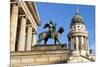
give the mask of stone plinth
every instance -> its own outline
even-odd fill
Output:
[[[67,49],[66,44],[61,44],[63,45],[57,44],[56,45],[50,44],[46,45],[42,44],[43,45],[36,45],[32,47],[32,51],[37,50],[52,50],[50,51],[55,50],[64,50],[65,49],[66,50]]]
[[[32,50],[30,51],[23,51],[15,52],[11,52],[11,66],[23,66],[34,65],[49,64],[65,63],[67,63],[67,60],[69,60],[69,51],[65,45],[60,46],[58,45],[51,45],[53,46],[49,45],[43,46],[45,45],[37,46],[39,45],[32,47]]]

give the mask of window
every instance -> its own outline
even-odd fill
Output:
[[[78,29],[80,26],[77,26]]]

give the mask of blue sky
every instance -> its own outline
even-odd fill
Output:
[[[47,28],[46,30],[44,29],[43,28],[44,24],[50,21],[51,20],[55,23],[57,24],[57,29],[60,27],[64,27],[65,30],[63,34],[61,35],[60,40],[61,43],[65,43],[69,44],[68,43],[67,35],[70,29],[71,20],[74,15],[76,14],[77,8],[78,6],[79,8],[79,12],[82,17],[83,15],[84,21],[84,22],[86,26],[88,32],[89,48],[93,48],[91,49],[95,50],[95,6],[87,5],[81,5],[63,4],[52,3],[40,2],[36,2],[37,8],[38,9],[41,23],[41,25],[38,29],[38,33],[37,34],[41,33],[39,32],[47,31]],[[47,43],[52,43],[52,44],[54,43],[53,40],[50,39]],[[37,38],[38,40],[38,37]]]

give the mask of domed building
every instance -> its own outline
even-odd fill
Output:
[[[86,29],[85,22],[84,24],[84,19],[80,14],[78,8],[76,13],[72,18],[70,28],[70,30],[67,36],[68,36],[68,46],[70,47],[68,47],[70,51],[70,58],[68,62],[68,63],[79,62],[91,62],[92,61],[93,63],[94,59],[95,56],[89,53],[88,44],[88,33]]]
[[[79,11],[77,11],[77,12],[73,17],[71,21],[70,30],[69,34],[68,35],[69,48],[71,51],[76,50],[83,50],[87,51],[88,49],[88,31],[87,33],[86,28],[83,17],[79,14]]]

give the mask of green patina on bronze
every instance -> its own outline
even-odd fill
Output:
[[[44,30],[46,28],[48,28],[48,31],[47,31],[40,33],[38,37],[39,37],[39,39],[37,43],[38,44],[40,44],[42,40],[44,40],[44,44],[46,44],[48,40],[49,39],[53,39],[54,40],[54,44],[56,44],[57,41],[60,45],[60,43],[59,38],[62,33],[64,32],[64,28],[62,27],[61,26],[57,32],[56,28],[56,24],[54,24],[51,20],[50,22],[45,24],[44,26]]]

